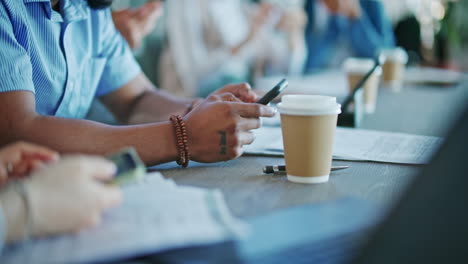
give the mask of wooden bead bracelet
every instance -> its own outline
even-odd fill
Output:
[[[170,121],[171,121],[174,127],[176,138],[176,144],[178,149],[179,155],[179,159],[177,160],[177,164],[178,164],[185,168],[188,166],[190,159],[190,153],[188,147],[188,139],[186,125],[183,119],[180,115],[174,115],[170,117]]]

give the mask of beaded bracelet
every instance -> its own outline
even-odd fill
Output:
[[[178,164],[185,168],[188,166],[190,159],[190,153],[188,147],[188,140],[187,131],[185,123],[183,119],[180,115],[174,115],[170,117],[170,119],[174,127],[177,142],[176,142],[179,154],[179,159],[177,160],[177,164]]]

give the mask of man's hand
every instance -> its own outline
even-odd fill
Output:
[[[340,14],[348,17],[352,19],[356,19],[360,17],[362,12],[360,5],[358,0],[322,0],[323,2],[332,13],[336,14]]]
[[[30,178],[27,178],[18,183],[23,185],[25,194],[28,201],[29,209],[25,204],[19,193],[9,186],[0,195],[8,228],[6,239],[8,243],[24,238],[27,233],[34,237],[39,237],[79,231],[84,228],[94,227],[100,223],[102,212],[107,209],[118,205],[122,199],[122,193],[118,187],[107,184],[112,178],[116,171],[115,165],[111,162],[102,158],[86,156],[68,156],[55,163],[45,167],[32,174]]]
[[[69,232],[76,232],[82,229],[97,226],[101,221],[102,211],[119,205],[122,199],[122,193],[118,187],[107,184],[113,177],[116,171],[116,166],[111,162],[103,158],[88,156],[69,156],[56,163],[41,170],[34,174],[24,182],[30,201],[30,211],[32,222],[31,231],[33,236],[46,236]]]
[[[7,146],[0,150],[0,186],[6,183],[10,177],[22,177],[26,176],[40,168],[46,163],[56,161],[59,159],[58,153],[49,149],[29,143],[19,142]]]
[[[228,93],[232,94],[243,102],[248,103],[255,103],[258,99],[257,94],[252,91],[251,86],[247,83],[243,83],[241,84],[235,84],[227,85],[220,89],[212,93],[211,95],[220,95]]]
[[[189,150],[191,153],[191,159],[198,162],[210,162],[225,161],[237,158],[243,153],[242,147],[254,141],[254,135],[250,130],[259,128],[261,125],[260,117],[273,117],[276,112],[273,108],[259,104],[247,103],[241,101],[233,93],[227,93],[221,94],[217,93],[210,96],[192,111],[184,117],[187,127]],[[243,89],[231,88],[245,96]],[[247,98],[253,101],[255,97],[248,92]]]
[[[113,11],[112,16],[115,25],[118,30],[126,40],[131,48],[134,49],[138,48],[140,46],[143,39],[145,37],[155,28],[157,20],[161,16],[162,12],[161,3],[158,1],[153,1],[143,5],[137,9],[126,9],[118,11]]]

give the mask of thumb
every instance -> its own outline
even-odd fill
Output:
[[[108,160],[104,158],[95,156],[82,156],[77,158],[79,158],[79,162],[82,168],[84,168],[84,173],[88,174],[92,178],[99,181],[108,181],[112,179],[114,174],[115,174],[117,169],[115,164]]]

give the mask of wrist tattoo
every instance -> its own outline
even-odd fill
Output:
[[[227,153],[227,136],[226,131],[221,131],[217,132],[220,134],[220,154],[222,155],[226,155]]]

